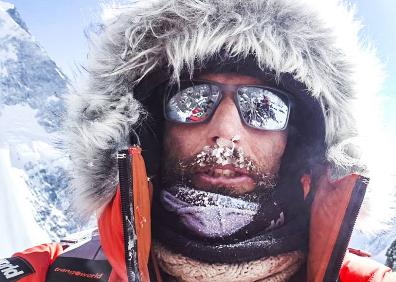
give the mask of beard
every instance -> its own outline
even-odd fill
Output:
[[[197,190],[202,190],[222,195],[254,201],[257,201],[269,194],[273,192],[278,183],[278,173],[273,173],[265,165],[261,165],[245,154],[243,150],[234,146],[222,146],[222,144],[216,144],[212,146],[206,146],[198,153],[188,158],[180,159],[176,154],[166,153],[161,166],[161,187],[165,189],[176,186],[188,187]],[[218,167],[232,167],[235,172],[241,172],[253,180],[255,187],[252,192],[240,193],[238,189],[234,189],[224,185],[195,185],[193,180],[197,173],[205,173],[210,174]]]

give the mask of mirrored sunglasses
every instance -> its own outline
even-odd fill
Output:
[[[187,124],[194,124],[208,121],[217,108],[221,101],[225,91],[232,91],[234,94],[234,101],[242,121],[248,126],[256,129],[277,131],[286,129],[288,123],[290,112],[290,95],[282,90],[273,87],[258,85],[233,85],[223,84],[206,81],[181,81],[179,88],[177,85],[169,87],[164,98],[164,115],[167,120],[173,122]]]

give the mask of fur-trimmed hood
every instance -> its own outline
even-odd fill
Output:
[[[258,66],[275,72],[277,77],[286,73],[305,86],[309,92],[320,103],[325,121],[326,157],[330,165],[333,178],[338,178],[353,172],[367,174],[376,181],[370,172],[375,171],[365,157],[361,141],[373,135],[364,133],[365,128],[376,123],[374,113],[382,76],[381,67],[372,51],[359,41],[360,23],[354,19],[352,10],[340,1],[319,0],[164,0],[146,1],[130,1],[113,8],[115,14],[105,22],[102,30],[91,38],[92,46],[86,66],[87,76],[81,80],[69,102],[68,118],[66,122],[67,138],[66,142],[73,162],[73,186],[77,192],[77,205],[86,212],[92,212],[104,206],[114,195],[117,182],[116,152],[128,144],[130,130],[143,122],[147,116],[146,111],[134,97],[134,88],[142,79],[155,70],[165,67],[169,69],[169,76],[176,82],[183,68],[193,72],[196,64],[222,51],[229,57],[254,55]],[[391,189],[370,185],[363,213],[370,213],[380,207],[383,214]],[[368,226],[379,223],[383,218],[380,213],[366,221]],[[370,197],[379,190],[383,197]]]

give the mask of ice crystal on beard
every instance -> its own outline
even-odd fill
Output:
[[[240,148],[236,148],[234,142],[231,141],[227,142],[222,140],[217,142],[213,147],[205,146],[201,152],[197,154],[195,164],[201,167],[203,167],[210,163],[216,164],[224,166],[230,164],[232,164],[240,168],[245,168],[250,171],[254,170],[255,168],[254,164],[250,160],[246,162],[244,151]]]
[[[228,196],[210,192],[192,189],[190,187],[182,186],[176,186],[171,189],[176,191],[175,195],[178,199],[196,206],[208,207],[209,206],[232,207],[249,210],[257,212],[259,208],[259,203],[255,203],[250,201],[247,201],[233,197]]]

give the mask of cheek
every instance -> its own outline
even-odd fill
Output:
[[[176,125],[166,124],[164,134],[164,143],[165,155],[171,155],[178,159],[184,159],[190,157],[195,153],[202,149],[204,145],[202,144],[196,129],[195,129],[190,126]]]
[[[287,132],[268,132],[261,134],[258,136],[254,136],[251,143],[255,145],[251,147],[252,149],[252,156],[254,156],[259,164],[261,164],[269,169],[273,171],[277,171],[279,169],[282,156],[283,156],[287,142]]]

